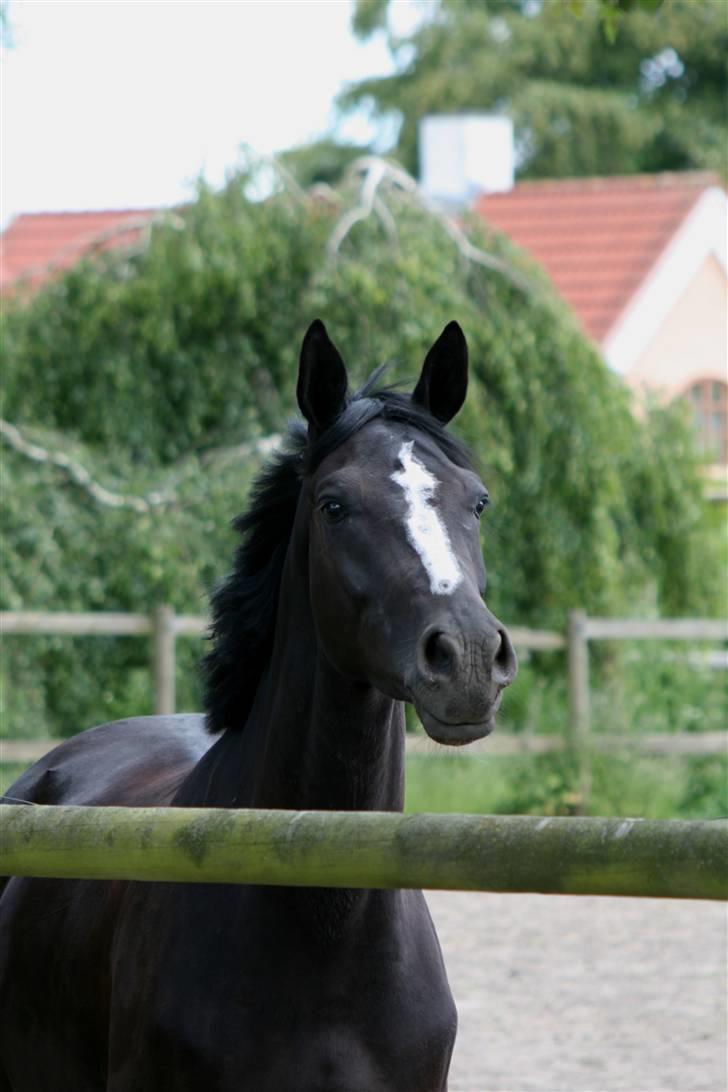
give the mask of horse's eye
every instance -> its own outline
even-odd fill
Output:
[[[342,519],[345,514],[345,509],[343,504],[335,500],[326,500],[320,506],[320,510],[328,522],[336,522]]]
[[[475,506],[475,514],[479,519],[489,502],[489,497],[486,495],[481,497],[478,501]]]

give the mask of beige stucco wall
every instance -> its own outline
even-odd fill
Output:
[[[710,254],[626,377],[628,384],[637,391],[658,391],[668,400],[682,393],[694,380],[707,378],[728,381],[728,276],[716,258]]]

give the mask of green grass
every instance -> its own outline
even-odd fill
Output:
[[[406,811],[464,812],[490,814],[573,814],[579,800],[575,767],[568,755],[516,756],[486,756],[482,752],[475,756],[439,754],[410,756],[407,761]],[[593,756],[591,796],[588,811],[590,815],[696,819],[728,816],[728,755],[702,757],[668,756],[644,758],[627,754]]]

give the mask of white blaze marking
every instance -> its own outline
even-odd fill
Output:
[[[418,554],[429,577],[432,594],[445,595],[452,594],[463,578],[453,552],[447,531],[433,503],[436,491],[440,483],[412,453],[414,441],[402,443],[398,456],[403,469],[392,474],[390,478],[403,488],[407,505],[406,527],[408,540]]]

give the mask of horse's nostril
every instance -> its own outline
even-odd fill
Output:
[[[503,686],[509,685],[515,677],[517,670],[517,658],[509,637],[505,629],[499,627],[493,665],[493,674],[499,684]]]
[[[452,674],[456,661],[457,647],[453,639],[441,631],[433,631],[426,639],[424,643],[424,659],[426,667],[430,673],[441,676],[448,676]]]

